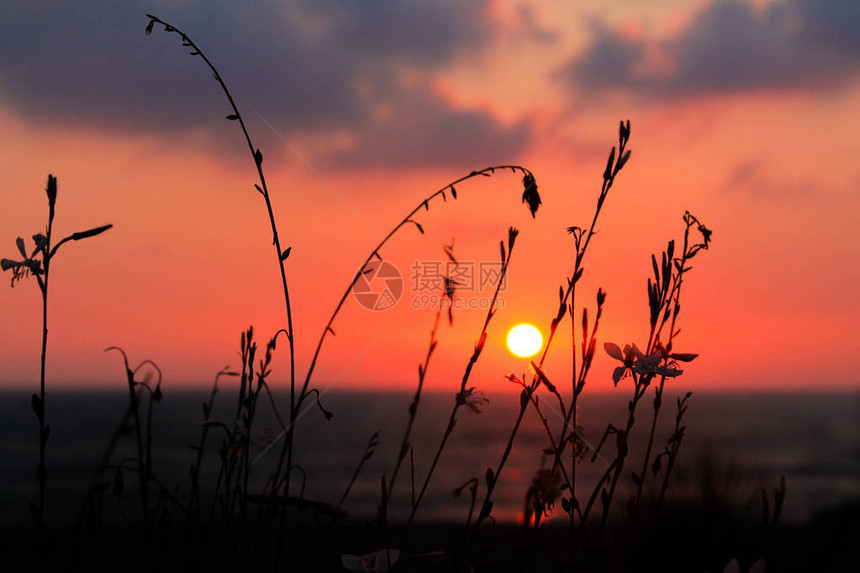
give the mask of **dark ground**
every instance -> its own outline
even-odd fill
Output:
[[[287,526],[280,567],[274,569],[278,520],[266,520],[262,528],[251,524],[243,553],[239,529],[211,531],[206,535],[189,535],[182,523],[164,521],[152,528],[149,553],[145,534],[132,527],[113,527],[102,530],[70,527],[50,531],[48,550],[38,548],[36,526],[0,529],[0,546],[6,571],[38,570],[43,557],[48,571],[121,571],[125,573],[140,571],[298,571],[345,571],[339,562],[341,553],[364,554],[386,546],[405,547],[404,557],[394,571],[436,572],[454,570],[463,532],[463,525],[414,527],[405,546],[398,543],[404,529],[392,526],[387,532],[374,531],[373,524],[352,522],[330,523],[330,518],[303,514]],[[733,516],[715,507],[713,512],[690,512],[678,507],[659,520],[650,519],[633,530],[612,529],[612,544],[596,549],[593,545],[580,547],[577,559],[580,571],[661,571],[720,572],[731,558],[739,558],[742,572],[763,555],[769,572],[856,572],[860,570],[860,502],[820,512],[803,525],[779,524],[769,542],[762,539],[761,530],[736,521]],[[545,529],[536,536],[524,535],[522,527],[509,525],[483,528],[472,551],[476,571],[563,571],[568,557],[567,528],[557,526]],[[21,563],[10,570],[6,566]]]

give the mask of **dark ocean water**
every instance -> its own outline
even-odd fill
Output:
[[[817,511],[860,498],[860,393],[816,394],[758,394],[740,395],[696,393],[692,398],[686,421],[687,431],[672,491],[694,498],[702,495],[703,483],[738,504],[758,507],[762,485],[772,490],[783,473],[787,479],[786,521],[805,521]],[[298,422],[296,459],[306,475],[305,497],[337,504],[373,432],[379,432],[379,447],[362,471],[345,505],[351,516],[373,518],[379,501],[380,477],[391,472],[407,420],[410,393],[353,394],[330,392],[322,400],[335,417],[328,423],[313,405]],[[122,415],[127,398],[123,393],[68,392],[49,394],[47,417],[52,429],[48,450],[48,509],[55,520],[74,520],[110,437]],[[457,425],[418,516],[422,522],[464,520],[469,500],[452,496],[452,490],[475,476],[482,479],[487,467],[497,465],[518,410],[518,395],[494,395],[480,415],[461,410]],[[36,497],[37,423],[29,404],[30,392],[0,392],[0,521],[8,524],[28,521],[27,504]],[[205,392],[167,392],[154,411],[154,472],[161,482],[176,490],[179,499],[187,499],[190,467],[196,453],[189,447],[198,443]],[[521,515],[526,489],[542,460],[547,437],[530,410],[515,443],[513,453],[496,490],[494,516],[512,521]],[[427,394],[422,401],[413,437],[416,480],[420,483],[443,432],[454,397],[449,394]],[[621,394],[584,395],[578,412],[587,440],[596,445],[609,421],[620,427],[625,422],[627,397]],[[639,471],[645,433],[650,422],[651,399],[642,402],[627,468]],[[280,431],[267,403],[261,407],[253,451],[257,456]],[[411,479],[408,464],[401,472],[390,508],[394,518],[406,516]],[[210,492],[217,477],[215,447],[221,435],[213,431],[203,466],[203,488]],[[579,464],[581,491],[591,486],[609,462],[600,459]],[[219,393],[214,416],[229,423],[236,407],[227,391]],[[657,448],[659,452],[674,420],[674,400],[665,400]],[[279,441],[267,453],[263,453],[254,466],[261,483],[277,459]],[[135,455],[130,435],[125,437],[114,452],[111,464]],[[108,513],[118,516],[135,510],[133,497],[119,502],[108,500]],[[548,417],[558,428],[559,422],[548,409]],[[126,487],[132,488],[135,479],[129,474]],[[110,472],[101,478],[111,482]]]

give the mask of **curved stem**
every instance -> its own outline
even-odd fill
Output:
[[[147,13],[150,23],[147,29],[147,34],[151,31],[153,23],[159,23],[165,27],[165,31],[178,33],[183,40],[183,44],[192,49],[192,54],[200,57],[210,69],[225,95],[234,113],[227,118],[238,122],[254,161],[259,179],[260,185],[256,187],[264,199],[273,235],[273,243],[275,250],[283,288],[286,312],[287,326],[286,331],[288,336],[290,359],[290,399],[291,403],[290,412],[290,419],[291,427],[295,420],[298,406],[296,402],[295,375],[295,340],[289,291],[284,262],[285,257],[281,244],[268,188],[262,167],[263,155],[253,144],[243,118],[226,84],[213,64],[197,45],[184,32],[153,15]],[[289,472],[288,470],[285,495],[289,495]]]
[[[332,331],[331,327],[354,286],[368,263],[375,258],[380,258],[379,251],[400,229],[410,223],[412,217],[422,209],[429,209],[429,202],[442,195],[455,185],[477,176],[488,176],[497,170],[507,170],[518,171],[525,175],[532,175],[528,169],[518,165],[499,165],[487,167],[478,171],[474,171],[447,184],[425,198],[413,209],[378,243],[367,257],[340,299],[328,321],[320,337],[304,382],[303,391],[308,387],[317,362],[324,341],[327,335]]]
[[[452,409],[446,429],[418,495],[412,502],[412,506],[403,537],[404,543],[430,482],[448,439],[453,432],[456,421],[456,415],[460,407],[464,405],[468,397],[466,386],[470,377],[471,371],[481,354],[486,340],[488,326],[495,313],[496,305],[501,286],[504,282],[513,252],[517,231],[512,226],[509,230],[508,247],[508,255],[504,260],[490,305],[479,337],[465,370],[459,391],[455,398],[455,403]]]
[[[308,395],[308,388],[321,352],[322,345],[329,333],[333,332],[332,325],[366,266],[375,258],[381,259],[380,251],[397,232],[403,227],[411,224],[412,217],[422,209],[429,210],[429,203],[440,196],[446,196],[446,192],[458,184],[475,177],[480,176],[488,177],[497,170],[510,170],[534,177],[530,170],[518,165],[498,165],[484,168],[478,171],[473,171],[443,186],[425,198],[414,208],[374,247],[352,279],[329,318],[316,346],[310,365],[301,390],[298,395],[294,410],[299,411]],[[283,466],[283,458],[287,455],[287,469],[293,466],[290,464],[294,426],[291,420],[276,472],[273,477],[279,476]],[[276,478],[273,483],[278,483]]]

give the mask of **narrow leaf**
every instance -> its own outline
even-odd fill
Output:
[[[68,238],[71,240],[80,240],[98,235],[112,228],[112,224],[102,226],[73,234]]]
[[[619,160],[616,170],[620,171],[629,159],[631,152],[630,150],[627,150]]]
[[[672,359],[684,362],[690,362],[696,358],[699,354],[691,353],[674,353],[669,355]]]
[[[618,360],[625,360],[621,350],[619,346],[613,343],[607,342],[603,344],[605,351],[612,357]]]
[[[614,162],[616,150],[614,146],[613,146],[609,155],[605,171],[603,176],[604,180],[610,179],[612,175],[612,167]]]

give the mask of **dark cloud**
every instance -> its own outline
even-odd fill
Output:
[[[490,37],[492,31],[482,17],[484,2],[465,2],[423,0],[419,2],[403,2],[395,0],[364,0],[360,2],[344,2],[340,0],[305,0],[302,4],[306,12],[326,21],[330,32],[326,41],[334,46],[338,53],[361,58],[403,59],[415,64],[435,64],[455,55],[462,47],[480,45]]]
[[[656,96],[733,92],[769,89],[817,89],[839,87],[856,78],[860,68],[860,4],[853,0],[789,0],[757,8],[748,0],[713,2],[696,15],[686,28],[671,38],[631,38],[598,23],[594,25],[593,39],[583,55],[564,68],[563,75],[580,89],[609,88]],[[662,60],[666,65],[662,69],[652,63]]]
[[[331,157],[340,164],[352,166],[367,162],[397,167],[401,164],[416,166],[449,165],[456,168],[467,169],[482,165],[515,161],[520,150],[529,142],[529,130],[524,120],[510,127],[501,126],[485,113],[474,111],[451,111],[442,99],[425,90],[418,89],[413,92],[401,93],[399,99],[391,102],[386,115],[368,123],[361,139],[348,149],[340,151]]]
[[[640,41],[629,39],[596,21],[592,28],[592,40],[584,56],[570,64],[564,71],[564,75],[569,79],[582,83],[584,87],[590,88],[611,87],[632,87],[634,80],[632,71],[642,57],[644,46]]]
[[[424,109],[426,128],[460,122],[473,139],[497,137],[505,150],[522,141],[522,125],[507,130],[484,112],[461,112],[428,97],[400,81],[405,71],[430,72],[468,50],[479,49],[492,35],[491,24],[482,16],[483,2],[369,0],[350,2],[319,0],[232,2],[226,0],[152,1],[58,3],[31,0],[26,2],[4,2],[0,30],[0,101],[33,120],[129,133],[146,133],[172,136],[212,131],[214,123],[229,112],[227,103],[201,60],[189,57],[176,36],[156,28],[150,38],[143,34],[148,11],[188,32],[218,67],[247,116],[253,107],[264,111],[268,120],[280,129],[322,135],[328,132],[348,132],[355,141],[368,140],[361,148],[375,150],[366,158],[378,160],[380,126],[374,125],[372,111],[381,99],[395,101],[400,109]],[[397,161],[419,155],[393,144],[387,147]],[[441,161],[449,154],[427,152]],[[425,133],[427,144],[440,139]]]

